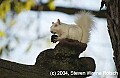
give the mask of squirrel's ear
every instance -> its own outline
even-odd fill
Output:
[[[60,20],[58,18],[57,22],[60,26],[61,23]]]
[[[54,22],[51,23],[54,24]]]

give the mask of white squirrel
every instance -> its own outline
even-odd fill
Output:
[[[57,36],[59,37],[55,40],[59,40],[58,41],[62,39],[68,38],[69,39],[78,40],[80,42],[84,43],[88,43],[91,29],[94,23],[93,20],[92,16],[94,16],[89,12],[81,11],[83,12],[80,12],[76,14],[75,13],[76,19],[75,20],[76,26],[75,24],[71,25],[73,24],[67,24],[63,23],[58,19],[56,23],[52,22],[52,26],[50,28],[51,33],[59,35]]]

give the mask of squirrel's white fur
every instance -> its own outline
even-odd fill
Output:
[[[92,15],[93,16],[92,14],[88,12],[83,11],[78,13],[74,15],[76,16],[76,17],[75,21],[76,25],[67,24],[60,22],[59,18],[56,23],[52,22],[52,27],[51,25],[50,31],[55,34],[58,34],[58,39],[57,40],[63,39],[66,38],[76,40],[80,41],[78,42],[87,43],[88,42],[90,34],[90,31],[92,27],[94,22],[93,21]]]

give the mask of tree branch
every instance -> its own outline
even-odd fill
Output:
[[[75,8],[72,8],[68,7],[70,8],[66,7],[59,7],[58,5],[54,11],[62,12],[65,13],[70,14],[74,14],[80,11],[84,11],[82,10],[92,12],[96,17],[101,18],[106,18],[105,14],[106,10],[96,11],[88,10]],[[48,6],[46,5],[38,5],[31,8],[31,10],[35,11],[53,11],[51,10],[50,10]]]
[[[88,74],[87,72],[94,72],[96,67],[94,59],[90,57],[84,57],[78,58],[79,54],[83,52],[86,49],[87,45],[88,44],[81,43],[75,40],[76,41],[72,40],[66,39],[59,42],[54,49],[49,49],[45,50],[39,54],[39,56],[37,57],[35,65],[24,65],[13,62],[8,61],[0,59],[0,78],[54,78],[52,77],[57,78],[85,78],[92,75],[93,74]],[[62,76],[51,76],[50,73],[52,71],[60,71],[65,74],[63,71],[67,71],[67,74]],[[71,70],[74,71],[85,72],[87,73],[85,75],[81,75],[75,76],[71,75]]]

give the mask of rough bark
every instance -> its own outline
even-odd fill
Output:
[[[0,59],[0,78],[84,78],[91,75],[91,74],[86,73],[89,71],[94,72],[95,70],[95,63],[94,59],[90,57],[86,57],[78,58],[79,54],[83,52],[86,49],[87,45],[82,43],[77,42],[79,41],[68,40],[70,39],[66,39],[61,41],[60,42],[54,49],[48,49],[40,53],[36,60],[36,61],[35,65],[24,65],[13,62],[7,61]],[[61,76],[55,75],[57,76],[51,76],[50,73],[52,71],[59,73],[57,72],[60,71],[67,71],[68,74],[66,74]],[[70,72],[72,71],[81,72],[85,72],[85,74],[84,75],[80,75],[76,76],[74,75],[72,76]]]
[[[110,36],[111,40],[113,49],[114,51],[114,57],[115,55],[114,59],[115,63],[118,73],[118,78],[120,78],[120,0],[104,0],[106,1],[107,13],[106,12],[107,17],[108,21],[107,19],[108,24],[108,28],[109,30],[108,29]]]

